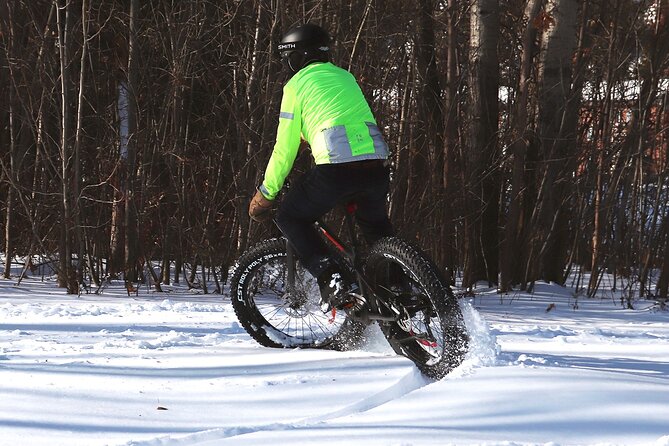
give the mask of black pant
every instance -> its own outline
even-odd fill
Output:
[[[312,223],[338,205],[353,200],[357,203],[356,221],[367,243],[370,244],[383,237],[394,233],[386,211],[386,199],[389,187],[389,172],[380,160],[338,164],[318,165],[303,176],[297,184],[290,188],[281,203],[276,218],[278,226],[294,248],[299,258],[312,275],[317,277],[325,265],[328,254],[325,246]]]

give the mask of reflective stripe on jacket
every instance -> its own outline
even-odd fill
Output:
[[[294,75],[284,87],[276,142],[265,173],[265,177],[260,189],[267,199],[274,199],[280,190],[293,165],[302,137],[309,143],[316,164],[327,164],[342,163],[370,159],[386,159],[388,155],[388,147],[378,127],[368,104],[359,86],[351,73],[330,63],[312,63]]]

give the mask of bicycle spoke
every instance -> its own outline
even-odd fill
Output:
[[[285,268],[280,268],[276,265],[269,263],[260,270],[253,281],[253,290],[255,306],[266,321],[276,330],[298,339],[318,341],[335,335],[341,327],[342,321],[338,321],[333,324],[327,324],[325,315],[320,314],[321,310],[308,296],[315,291],[315,281],[301,267],[296,271],[294,288],[290,295],[286,294]]]

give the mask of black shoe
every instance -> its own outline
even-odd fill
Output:
[[[347,309],[353,307],[356,303],[356,298],[352,293],[357,292],[357,286],[350,284],[335,267],[328,267],[319,275],[317,280],[321,295],[321,308],[324,312],[328,312],[334,309]]]
[[[331,266],[325,269],[317,278],[321,296],[321,307],[326,309],[324,311],[337,307],[341,298],[347,294],[348,289],[348,285],[338,270]]]

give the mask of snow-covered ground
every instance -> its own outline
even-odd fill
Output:
[[[108,287],[101,295],[68,296],[51,282],[33,278],[16,287],[14,281],[0,281],[0,445],[289,445],[326,444],[405,445],[638,444],[669,446],[669,314],[648,301],[636,301],[634,310],[623,309],[613,298],[575,300],[571,289],[539,284],[534,294],[497,295],[485,290],[463,304],[473,344],[465,363],[440,382],[430,382],[408,360],[394,355],[377,328],[368,329],[366,346],[360,351],[277,350],[260,347],[240,327],[229,303],[218,295],[201,295],[177,289],[161,294],[144,290],[130,298],[120,285]]]

